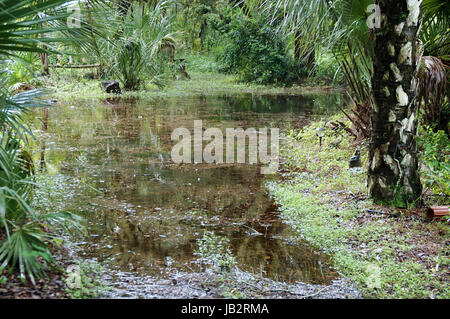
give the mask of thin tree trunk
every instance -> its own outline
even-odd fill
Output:
[[[202,22],[200,31],[199,35],[201,47],[201,50],[204,51],[205,47],[206,30],[207,26],[206,17]]]
[[[44,133],[41,139],[41,153],[40,168],[42,172],[45,172],[46,170],[45,151],[46,153],[46,144],[48,124],[48,108],[44,108],[43,110],[44,116],[42,126],[42,132],[44,132]]]
[[[41,55],[40,56],[42,68],[42,73],[40,73],[44,76],[46,76],[50,75],[48,53],[44,52],[43,52],[39,54]],[[40,35],[41,38],[45,38],[46,36],[46,35],[45,33],[41,34]],[[39,25],[43,28],[45,26],[45,22],[43,23],[42,23]],[[44,49],[46,49],[45,43],[42,47]],[[41,2],[43,1],[39,1],[37,2]]]
[[[41,61],[43,69],[42,75],[50,75],[49,66],[48,54],[46,53],[40,53]]]
[[[97,71],[97,76],[99,79],[103,78],[104,72],[104,65],[101,53],[101,51],[96,40],[93,28],[94,22],[91,11],[91,7],[89,2],[86,3],[86,4],[88,20],[89,22],[89,30],[92,43],[93,41],[95,53],[97,57],[99,63]]]
[[[40,53],[41,62],[42,66],[42,75],[46,75],[46,76],[50,75],[48,53],[44,52],[42,53]],[[44,38],[46,37],[46,34],[41,34],[41,37]],[[45,26],[43,25],[45,24],[41,24],[41,27]],[[43,48],[45,49],[45,45]]]
[[[421,55],[417,53],[417,41],[421,20],[419,15],[421,0],[382,0],[378,1],[381,11],[381,28],[376,30],[374,66],[374,73],[372,77],[372,83],[374,102],[371,119],[371,137],[369,158],[368,183],[369,193],[375,201],[380,201],[402,206],[413,203],[419,204],[422,188],[418,173],[418,164],[416,146],[417,122],[416,118],[417,100],[417,73]]]

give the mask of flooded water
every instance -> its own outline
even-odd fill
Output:
[[[82,212],[87,216],[89,237],[79,244],[85,256],[96,259],[114,270],[132,272],[139,276],[166,277],[172,270],[193,271],[199,267],[196,254],[197,240],[209,231],[229,239],[232,253],[240,269],[279,281],[325,284],[336,278],[336,273],[329,267],[328,258],[314,250],[306,243],[297,241],[290,228],[281,221],[276,207],[268,196],[265,183],[278,176],[260,175],[260,166],[241,164],[176,164],[171,161],[170,152],[175,143],[171,139],[171,132],[178,127],[185,127],[192,131],[194,120],[203,120],[203,127],[232,128],[264,127],[297,128],[305,125],[311,117],[332,113],[340,98],[337,94],[300,96],[208,96],[174,97],[139,100],[113,99],[103,101],[95,100],[84,100],[58,105],[47,110],[38,110],[34,112],[35,133],[41,142],[35,153],[40,166],[51,174],[60,174],[78,179],[83,187],[79,195],[71,198],[67,204],[68,209]]]

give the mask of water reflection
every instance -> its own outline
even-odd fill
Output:
[[[268,197],[263,184],[274,176],[262,176],[258,165],[207,164],[177,165],[170,161],[170,152],[174,143],[170,138],[172,131],[179,126],[192,130],[194,120],[202,119],[204,128],[215,127],[223,129],[230,127],[300,127],[308,121],[312,113],[321,114],[332,112],[340,101],[340,95],[296,96],[244,96],[200,96],[143,100],[108,99],[102,102],[82,100],[75,103],[60,105],[43,113],[37,111],[34,118],[37,135],[41,135],[42,146],[36,160],[41,160],[41,167],[47,167],[50,173],[59,173],[80,178],[89,191],[66,205],[88,213],[90,239],[84,243],[86,254],[127,271],[134,271],[155,276],[164,276],[174,269],[192,269],[197,239],[207,230],[229,238],[240,268],[278,280],[326,283],[336,276],[329,268],[327,258],[310,248],[306,243],[293,241],[291,230],[279,220],[276,208]]]

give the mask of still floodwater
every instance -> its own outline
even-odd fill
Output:
[[[171,141],[171,132],[178,127],[185,127],[192,131],[194,120],[203,120],[203,128],[218,127],[225,132],[225,128],[302,127],[312,115],[331,113],[340,98],[337,94],[299,96],[206,96],[176,97],[140,100],[113,99],[102,101],[81,100],[70,104],[60,104],[48,110],[35,111],[35,132],[41,143],[36,153],[50,174],[60,174],[80,180],[84,190],[69,200],[66,207],[87,213],[89,238],[80,243],[85,256],[96,259],[114,269],[162,278],[174,269],[186,271],[195,267],[197,241],[207,231],[229,238],[233,254],[240,269],[281,281],[326,284],[337,276],[329,267],[326,257],[310,248],[306,243],[296,240],[288,226],[282,223],[264,185],[276,176],[261,175],[258,165],[228,164],[189,164],[177,165],[171,162],[170,153],[175,142]]]

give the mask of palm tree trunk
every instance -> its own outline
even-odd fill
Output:
[[[382,0],[378,2],[381,10],[381,28],[376,30],[374,66],[374,73],[372,77],[372,83],[374,102],[371,119],[371,137],[369,158],[368,183],[369,194],[377,201],[387,202],[398,205],[417,204],[422,192],[422,187],[418,173],[418,164],[416,146],[417,122],[416,118],[417,100],[417,73],[421,55],[417,51],[418,34],[421,22],[419,13],[421,0]]]

